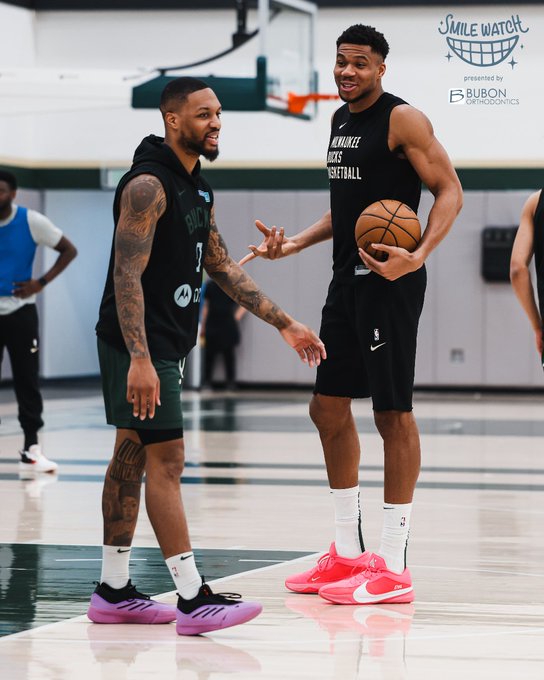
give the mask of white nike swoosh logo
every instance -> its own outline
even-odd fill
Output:
[[[414,589],[411,585],[405,588],[401,588],[388,592],[377,594],[369,593],[366,587],[368,582],[369,581],[364,581],[359,587],[355,589],[352,596],[354,600],[361,603],[365,603],[377,601],[390,597],[397,597],[409,593]]]
[[[34,348],[34,347],[30,349],[31,354],[32,353],[36,353],[38,350],[38,348]]]
[[[382,346],[383,346],[387,343],[385,342],[384,342],[377,345],[372,345],[371,344],[370,349],[372,352],[376,350]]]
[[[343,128],[347,123],[346,121],[345,123],[344,123],[340,125],[339,124],[339,129]]]

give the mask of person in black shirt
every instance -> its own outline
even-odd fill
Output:
[[[205,283],[204,302],[201,320],[200,335],[204,349],[204,356],[203,387],[211,387],[215,364],[218,357],[223,359],[227,389],[236,389],[236,348],[240,341],[240,331],[239,322],[247,310],[241,307],[218,286],[214,281],[210,280]]]
[[[511,282],[515,293],[528,318],[535,335],[535,345],[544,367],[543,317],[544,311],[544,190],[539,190],[531,195],[524,204],[521,215],[520,223],[513,246],[511,258],[510,273]],[[529,266],[533,256],[535,261],[537,297],[533,286]]]
[[[420,442],[412,405],[417,327],[423,303],[426,281],[424,262],[448,232],[463,203],[460,183],[445,151],[435,137],[432,126],[425,115],[396,96],[383,92],[382,83],[389,46],[383,35],[370,26],[353,25],[338,38],[334,76],[343,105],[333,115],[327,162],[330,184],[330,210],[314,224],[288,239],[282,230],[256,222],[264,238],[241,263],[258,256],[271,259],[287,256],[330,238],[333,242],[333,275],[323,313],[320,335],[327,347],[328,360],[319,367],[309,412],[320,434],[335,511],[336,537],[329,551],[314,569],[288,578],[285,586],[297,592],[316,592],[334,603],[410,602],[415,597],[405,557],[413,495],[420,467]],[[415,251],[373,243],[372,248],[387,253],[387,261],[381,262],[356,247],[354,235],[355,222],[364,208],[380,199],[398,199],[417,211],[422,181],[435,198],[421,242]],[[380,547],[374,554],[364,549],[359,506],[359,479],[360,443],[351,410],[351,399],[372,396],[375,422],[384,446],[384,522]],[[359,574],[350,581],[343,580],[358,570]]]
[[[312,330],[296,321],[274,304],[230,256],[216,225],[212,190],[200,174],[200,155],[212,160],[218,156],[221,106],[213,91],[203,82],[193,78],[172,79],[162,93],[160,106],[165,128],[165,139],[150,134],[137,148],[131,170],[121,179],[114,200],[115,229],[109,267],[96,330],[107,420],[117,428],[113,457],[106,473],[102,501],[104,524],[102,578],[91,598],[88,617],[98,623],[163,623],[175,620],[177,633],[193,635],[243,623],[259,615],[262,605],[214,594],[202,580],[196,567],[180,493],[180,478],[184,462],[183,425],[180,397],[183,361],[196,341],[203,270],[240,305],[277,328],[285,341],[312,367],[326,357],[323,343]],[[144,471],[146,475],[146,509],[179,595],[177,607],[159,603],[138,592],[129,579],[129,559],[137,515],[134,500],[138,503]],[[133,499],[130,513],[124,513],[119,500],[128,496]],[[123,532],[116,532],[122,519]]]

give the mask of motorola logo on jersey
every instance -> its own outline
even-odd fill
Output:
[[[192,287],[188,284],[184,284],[179,287],[175,290],[174,297],[175,303],[179,306],[183,308],[188,306],[192,299]]]

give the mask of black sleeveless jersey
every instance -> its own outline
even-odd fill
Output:
[[[211,188],[200,175],[200,162],[196,165],[192,174],[188,173],[171,148],[165,144],[162,138],[152,135],[144,139],[136,151],[132,168],[121,180],[117,188],[114,201],[114,220],[116,227],[119,218],[121,192],[131,179],[140,174],[152,174],[159,179],[165,191],[167,202],[165,213],[158,220],[148,264],[141,278],[145,307],[145,329],[151,358],[177,360],[187,355],[196,342],[204,257],[208,242],[213,194]],[[126,351],[117,313],[113,276],[115,252],[115,231],[109,266],[96,329],[97,336],[118,349]]]
[[[355,266],[363,264],[358,254],[354,234],[355,224],[361,212],[369,205],[381,199],[394,199],[404,202],[417,212],[421,191],[421,181],[408,160],[402,158],[388,147],[389,119],[393,108],[407,102],[388,93],[383,93],[371,107],[359,113],[350,113],[347,103],[336,111],[333,117],[327,160],[331,202],[333,239],[333,270],[335,279],[343,281],[354,281]]]
[[[534,216],[534,251],[537,282],[537,286],[540,315],[544,320],[544,188],[540,194]]]

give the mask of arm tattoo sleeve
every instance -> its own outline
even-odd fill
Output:
[[[267,297],[248,274],[230,257],[225,243],[217,228],[214,215],[212,210],[209,239],[204,264],[206,271],[223,290],[235,301],[259,318],[281,330],[289,325],[290,320],[280,307]]]
[[[141,276],[147,265],[151,251],[157,222],[166,209],[166,197],[161,182],[153,175],[140,175],[129,182],[124,189],[121,197],[120,212],[115,241],[115,256],[114,279],[116,302],[119,321],[127,348],[131,356],[142,357],[149,356],[144,324],[144,300],[141,282]]]

